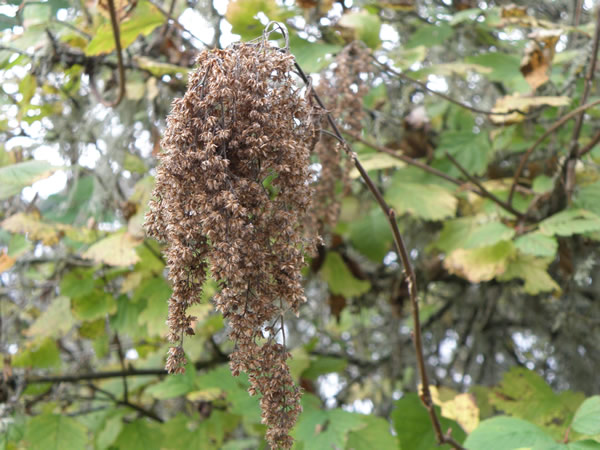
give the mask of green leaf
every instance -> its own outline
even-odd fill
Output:
[[[144,282],[140,285],[134,294],[133,301],[137,298],[142,297],[146,299],[146,306],[138,318],[138,323],[141,325],[146,324],[149,335],[163,336],[167,331],[166,320],[168,313],[168,301],[171,295],[171,289],[163,278],[155,277]]]
[[[110,293],[99,290],[95,290],[85,296],[72,298],[71,302],[71,306],[74,316],[81,320],[90,321],[104,317],[108,314],[114,314],[117,310],[117,305],[115,299]]]
[[[371,415],[367,416],[363,416],[363,420],[366,424],[366,426],[355,431],[351,431],[349,434],[346,448],[357,450],[392,449],[400,448],[397,436],[393,436],[390,432],[390,424],[386,419],[376,416]]]
[[[361,429],[367,426],[367,421],[366,416],[360,414],[347,412],[340,409],[336,409],[325,411],[320,408],[320,401],[314,396],[310,394],[305,394],[302,399],[303,412],[300,416],[298,421],[292,432],[292,436],[297,440],[298,448],[304,450],[330,450],[334,448],[344,449],[349,448],[348,441],[350,433]]]
[[[441,159],[446,152],[455,158],[465,170],[471,174],[480,176],[484,174],[487,168],[488,163],[493,150],[489,140],[486,134],[482,132],[475,134],[470,130],[464,131],[447,131],[442,134],[436,153]],[[457,176],[463,176],[457,169],[453,167],[452,173]]]
[[[32,184],[36,181],[46,178],[61,167],[52,166],[46,161],[33,160],[13,164],[8,166],[0,167],[0,180],[3,180],[0,184],[0,200],[3,200],[21,192],[23,188]]]
[[[424,184],[407,181],[402,177],[402,171],[395,173],[391,181],[391,184],[384,197],[396,211],[400,215],[405,213],[409,213],[419,218],[427,220],[441,220],[455,215],[457,204],[457,199],[447,190],[439,185],[431,184]]]
[[[592,212],[600,217],[600,181],[580,187],[577,190],[574,199],[574,204],[575,206]]]
[[[110,317],[110,324],[112,328],[121,333],[125,333],[132,337],[137,337],[141,338],[146,336],[146,332],[145,327],[139,326],[138,321],[139,316],[145,308],[145,302],[142,301],[136,302],[131,301],[126,295],[121,295],[117,300],[117,311],[115,315]]]
[[[185,374],[170,374],[162,381],[147,388],[145,392],[157,399],[167,399],[181,396],[193,391],[195,387],[196,372],[194,366],[191,364],[187,364]]]
[[[228,5],[225,17],[232,26],[231,32],[239,35],[245,40],[257,37],[261,35],[264,27],[256,16],[260,12],[264,13],[268,19],[278,21],[285,18],[283,12],[274,0],[232,0]]]
[[[512,416],[529,421],[544,428],[548,433],[556,439],[562,438],[571,421],[572,417],[584,398],[582,394],[566,391],[556,395],[542,377],[524,368],[514,367],[504,374],[502,381],[498,387],[492,390],[489,396],[489,401],[495,408],[503,411]]]
[[[520,56],[514,54],[510,54],[495,51],[491,52],[473,56],[468,56],[466,59],[467,62],[485,66],[491,68],[492,72],[486,74],[487,78],[493,81],[505,82],[513,78],[522,78],[522,75],[520,71]]]
[[[429,416],[421,401],[416,393],[410,393],[394,403],[396,407],[391,414],[391,418],[400,443],[400,448],[405,449],[415,450],[450,449],[449,445],[438,446],[431,424]],[[454,421],[441,416],[439,407],[435,406],[443,430],[452,429],[452,437],[460,443],[464,440],[465,434],[461,427]]]
[[[225,397],[229,412],[241,416],[245,424],[257,424],[261,423],[261,413],[257,396],[253,397],[249,396],[247,390],[250,385],[247,379],[247,375],[242,373],[237,377],[232,376],[228,365],[224,365],[199,375],[196,379],[196,388],[203,390],[207,390],[212,388],[216,388],[220,390],[223,397]]]
[[[316,380],[318,376],[330,373],[340,373],[344,371],[348,364],[347,359],[325,356],[316,356],[310,360],[310,366],[301,374],[304,378]]]
[[[60,283],[60,291],[62,295],[73,298],[74,297],[83,297],[93,292],[95,284],[94,275],[94,269],[87,269],[77,268],[65,274]]]
[[[131,16],[120,24],[120,37],[122,49],[125,49],[135,41],[140,35],[147,36],[159,26],[163,25],[166,19],[156,7],[146,0],[140,0]],[[89,43],[85,51],[86,55],[91,56],[112,52],[115,48],[115,44],[112,29],[110,23],[103,23],[96,32],[93,38]]]
[[[470,450],[513,450],[517,449],[546,450],[553,449],[556,444],[553,438],[537,426],[529,422],[519,419],[510,417],[500,416],[483,421],[466,439],[464,446]]]
[[[379,207],[375,208],[357,220],[350,223],[350,240],[355,248],[374,262],[380,262],[389,250],[393,240],[388,220]]]
[[[377,15],[371,14],[368,11],[363,10],[359,11],[350,11],[343,15],[338,22],[338,25],[344,27],[349,28],[353,30],[357,39],[363,41],[366,45],[372,49],[378,48],[381,42],[379,37],[381,26],[381,21]]]
[[[554,185],[554,181],[553,178],[546,175],[538,175],[533,181],[532,187],[533,191],[540,194],[552,190]]]
[[[63,415],[49,414],[42,414],[31,419],[28,423],[25,434],[25,439],[29,444],[27,448],[33,450],[80,450],[86,448],[87,444],[87,431],[85,427],[73,419]]]
[[[553,258],[556,254],[558,247],[558,243],[556,239],[538,232],[531,232],[533,233],[528,233],[519,237],[515,240],[515,245],[517,249],[524,253],[535,256]]]
[[[290,45],[291,53],[294,55],[297,62],[306,73],[319,72],[329,64],[332,58],[328,58],[328,56],[338,53],[342,48],[342,46],[317,42],[310,42],[293,35],[290,39]]]
[[[406,43],[405,48],[410,49],[420,46],[428,48],[438,45],[445,45],[454,32],[453,28],[446,24],[437,24],[435,25],[421,25],[411,36],[408,42]]]
[[[287,361],[291,376],[297,382],[298,382],[302,374],[311,364],[310,357],[307,351],[304,347],[296,347],[290,351],[292,357]]]
[[[547,267],[553,259],[546,259],[538,258],[532,255],[520,254],[510,261],[504,273],[500,275],[498,279],[502,281],[511,280],[517,278],[525,281],[524,290],[527,294],[536,295],[542,292],[552,292],[550,291],[560,292],[561,288],[551,276],[547,273]]]
[[[540,232],[546,235],[570,236],[576,234],[581,234],[600,230],[600,216],[588,211],[581,209],[571,209],[557,213],[541,222],[539,226]]]
[[[61,362],[59,350],[55,341],[49,337],[40,341],[28,342],[23,352],[17,353],[13,359],[13,366],[18,367],[50,368],[59,366]]]
[[[596,395],[589,398],[584,401],[576,412],[573,419],[572,428],[578,432],[587,435],[595,435],[600,434],[600,396]]]
[[[71,313],[71,305],[68,297],[60,296],[54,299],[50,305],[36,320],[25,333],[29,336],[39,336],[46,337],[50,336],[57,337],[62,336],[70,330],[74,323],[74,319]]]
[[[509,240],[513,237],[515,233],[514,229],[505,225],[502,222],[496,221],[485,222],[486,218],[468,217],[443,222],[444,227],[438,239],[433,245],[447,253],[459,248],[467,249],[471,249],[495,245],[499,242]]]
[[[158,427],[144,419],[139,419],[124,425],[115,443],[116,447],[123,450],[128,449],[160,450],[162,447],[163,436],[159,427]]]
[[[359,296],[369,291],[371,287],[370,282],[356,279],[352,274],[339,253],[331,251],[326,254],[323,265],[320,271],[320,277],[329,284],[329,290],[334,294],[339,294],[345,297],[352,297]]]

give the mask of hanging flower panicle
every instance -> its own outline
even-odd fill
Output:
[[[236,343],[230,365],[234,376],[243,371],[249,375],[251,394],[261,393],[262,420],[268,425],[267,438],[272,447],[288,448],[293,444],[289,432],[300,411],[300,390],[293,382],[286,361],[290,356],[286,349],[283,317],[287,309],[296,312],[305,300],[300,271],[304,263],[304,252],[314,246],[315,238],[303,228],[311,197],[309,164],[310,144],[316,142],[311,105],[295,84],[291,72],[295,61],[287,51],[271,46],[263,39],[258,42],[236,44],[226,49],[201,52],[197,60],[197,69],[190,74],[186,95],[174,101],[164,136],[154,192],[146,222],[147,231],[152,236],[167,243],[166,256],[173,293],[169,303],[169,340],[173,343],[167,362],[168,372],[182,372],[185,359],[182,343],[185,335],[193,334],[193,318],[186,312],[190,306],[199,302],[207,269],[218,282],[221,290],[214,298],[216,307],[230,323],[230,338]]]
[[[331,69],[324,70],[321,74],[321,81],[316,88],[328,109],[338,120],[342,127],[360,133],[365,113],[363,106],[363,99],[370,87],[369,80],[373,73],[369,50],[360,41],[355,41],[346,46],[336,57]],[[323,133],[313,151],[317,154],[321,166],[315,190],[315,196],[310,217],[311,223],[324,235],[330,229],[334,228],[337,222],[340,210],[340,195],[338,186],[341,180],[342,188],[342,195],[347,194],[350,188],[349,172],[353,166],[352,160],[343,157],[343,151],[338,140],[334,136]],[[324,118],[322,122],[323,127],[328,126]]]

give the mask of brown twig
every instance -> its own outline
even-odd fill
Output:
[[[517,113],[525,116],[526,113],[518,109],[512,109],[508,111],[500,112],[496,112],[489,110],[480,109],[466,104],[447,95],[434,90],[428,87],[427,84],[413,78],[390,67],[386,64],[379,62],[372,54],[372,58],[377,66],[379,67],[385,72],[403,80],[418,86],[422,89],[462,108],[475,113],[491,116],[499,116]]]
[[[523,155],[515,173],[507,201],[508,205],[512,205],[512,201],[518,181],[530,155],[545,139],[571,119],[581,112],[600,104],[600,99],[594,101],[579,107],[571,111],[559,119],[530,146]]]
[[[575,169],[576,163],[579,157],[579,144],[578,142],[585,114],[583,110],[577,117],[571,140],[570,148],[567,160],[565,164],[564,186],[567,204],[570,200],[575,187]],[[588,68],[585,77],[584,88],[580,103],[584,104],[587,102],[590,92],[596,66],[598,50],[600,41],[600,10],[596,14],[596,21],[592,52]]]
[[[402,262],[408,282],[408,287],[411,301],[414,330],[414,342],[422,388],[422,392],[420,396],[422,402],[429,414],[438,443],[442,444],[446,443],[459,450],[465,449],[447,433],[443,433],[440,422],[435,410],[429,387],[429,381],[425,364],[419,314],[419,308],[417,295],[416,276],[407,250],[397,225],[395,211],[387,205],[382,195],[358,159],[350,144],[345,140],[332,115],[328,111],[318,94],[312,87],[311,82],[296,61],[295,66],[299,75],[311,92],[312,96],[325,113],[328,123],[347,154],[352,160],[369,190],[386,216],[393,234],[396,250]]]
[[[487,190],[485,187],[469,174],[465,170],[456,160],[449,155],[450,159],[470,182],[474,184],[476,188],[466,185],[462,181],[419,161],[401,154],[389,148],[369,142],[354,132],[344,130],[343,133],[351,137],[355,140],[364,144],[378,151],[394,157],[410,165],[421,169],[426,172],[450,182],[458,186],[465,187],[470,191],[482,197],[488,198],[493,201],[501,207],[519,218],[522,214]]]
[[[140,414],[160,423],[164,423],[164,419],[163,419],[152,411],[144,408],[143,407],[133,403],[126,399],[120,401],[115,395],[110,392],[98,387],[92,383],[88,383],[88,387],[94,391],[99,392],[105,395],[117,405],[124,406],[134,410],[140,413]]]
[[[210,46],[203,41],[186,28],[176,19],[172,15],[172,11],[167,11],[160,6],[157,2],[153,0],[149,0],[149,4],[150,3],[165,17],[172,22],[175,27],[181,31],[189,34],[192,38],[196,40],[203,45],[208,48]]]
[[[470,181],[477,186],[480,190],[480,195],[489,199],[500,206],[507,211],[519,218],[521,218],[523,214],[515,209],[509,204],[499,198],[488,190],[473,176],[451,155],[447,152],[445,152],[445,155],[456,168]]]
[[[580,158],[591,151],[600,141],[600,131],[596,133],[596,134],[588,144],[581,149],[580,149],[578,153],[578,157]]]
[[[118,106],[125,96],[126,86],[125,70],[120,39],[120,33],[118,21],[114,4],[114,0],[108,0],[108,4],[111,23],[117,56],[119,80],[119,92],[117,98],[111,102],[104,100],[95,86],[93,74],[93,69],[89,72],[91,91],[98,101],[105,106],[111,108]]]

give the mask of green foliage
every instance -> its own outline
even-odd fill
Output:
[[[28,448],[39,450],[78,450],[85,448],[88,440],[87,431],[84,426],[71,418],[56,414],[42,414],[31,419],[27,425],[24,440],[29,443]]]
[[[600,146],[579,157],[567,177],[567,156],[575,140],[581,149],[593,141],[600,126],[600,107],[587,109],[580,132],[569,119],[526,155],[542,134],[580,104],[597,100],[598,79],[585,86],[595,31],[594,11],[583,1],[577,28],[573,2],[541,0],[522,10],[485,2],[356,2],[233,0],[225,8],[217,2],[116,2],[126,78],[125,97],[114,109],[102,106],[92,91],[91,80],[103,99],[115,99],[119,83],[115,41],[106,2],[30,1],[8,0],[0,12],[0,236],[0,307],[3,381],[0,385],[0,449],[180,450],[266,449],[258,395],[251,398],[247,376],[232,377],[226,361],[233,348],[226,319],[214,309],[211,298],[227,285],[208,276],[200,301],[190,309],[190,335],[185,337],[187,373],[165,376],[162,370],[168,348],[166,319],[171,289],[166,279],[165,261],[182,255],[162,255],[163,244],[146,238],[142,226],[155,182],[156,162],[166,117],[174,98],[182,97],[197,52],[235,40],[259,38],[268,19],[288,25],[290,50],[343,130],[389,149],[385,154],[344,135],[395,215],[415,268],[427,369],[436,384],[434,400],[442,429],[468,449],[600,450],[600,399],[598,395],[598,248],[600,241]],[[339,180],[325,206],[334,216],[337,202],[341,203],[340,221],[323,232],[324,241],[304,272],[307,303],[300,308],[298,319],[286,314],[284,330],[292,377],[304,388],[303,411],[293,431],[296,449],[434,449],[438,447],[429,416],[416,392],[410,295],[400,262],[388,256],[395,248],[388,220],[355,167]],[[361,102],[354,111],[337,110],[348,100],[340,89],[338,53],[355,38],[402,74],[399,78],[374,63],[350,82],[351,101]],[[524,165],[511,198],[515,213],[505,207],[521,159]],[[276,199],[275,174],[262,182],[267,196]],[[323,160],[312,154],[316,184],[323,175]],[[450,155],[470,174],[467,178],[446,156]],[[439,97],[408,78],[414,78],[447,98]],[[203,213],[192,201],[185,215]],[[472,178],[502,202],[481,193]],[[283,46],[281,35],[273,31],[269,40]],[[423,164],[442,172],[446,179],[422,168]],[[300,96],[308,92],[297,79]],[[324,83],[332,77],[332,95]],[[331,132],[324,119],[317,126]],[[199,29],[182,29],[197,22]]]
[[[590,435],[595,435],[600,434],[600,396],[593,396],[584,401],[576,412],[574,417],[572,426],[574,430],[580,433]]]
[[[369,291],[371,284],[367,281],[359,280],[354,277],[339,253],[335,252],[328,252],[320,272],[322,279],[328,283],[330,291],[334,294],[339,294],[348,297],[358,296]]]
[[[423,407],[417,394],[412,393],[406,395],[395,403],[395,408],[391,414],[394,427],[398,436],[401,448],[408,448],[418,450],[428,450],[436,447],[436,440],[434,432],[432,428],[428,413]],[[440,422],[443,430],[451,429],[453,438],[460,443],[464,442],[465,434],[461,427],[453,420],[442,418]],[[439,415],[440,409],[436,406],[436,411]],[[440,448],[451,448],[446,445]]]

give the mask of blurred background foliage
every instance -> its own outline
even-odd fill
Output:
[[[3,356],[0,389],[0,449],[252,449],[265,447],[257,399],[248,396],[246,378],[230,376],[226,356],[233,349],[223,320],[209,303],[218,285],[207,281],[204,303],[194,309],[196,335],[185,344],[190,364],[185,375],[165,377],[167,299],[170,295],[159,244],[145,237],[142,227],[165,122],[172,100],[185,92],[186,78],[199,51],[257,37],[270,19],[287,23],[291,51],[316,84],[334,74],[336,54],[356,39],[373,51],[372,72],[361,77],[369,88],[362,102],[364,117],[350,142],[395,211],[417,273],[426,358],[444,428],[469,448],[600,448],[600,377],[600,279],[598,275],[600,224],[600,108],[593,106],[571,114],[577,107],[599,101],[595,53],[598,40],[594,2],[571,0],[517,2],[458,0],[343,0],[116,0],[125,81],[123,99],[111,107],[121,88],[119,66],[107,0],[6,0],[0,7],[0,346]],[[303,412],[293,433],[299,449],[437,449],[426,411],[420,405],[411,336],[412,322],[406,282],[396,257],[386,219],[355,172],[349,172],[350,186],[339,183],[340,219],[325,234],[325,244],[306,269],[307,304],[286,324],[293,376],[304,387]],[[319,183],[320,160],[314,156],[315,184]]]

